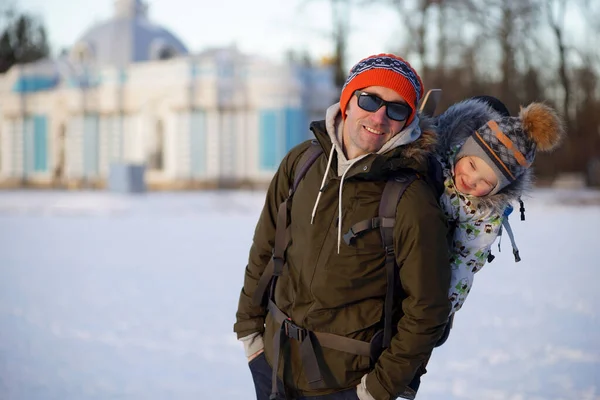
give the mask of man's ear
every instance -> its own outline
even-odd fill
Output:
[[[342,113],[344,120],[347,118],[348,114],[348,110],[350,109],[351,105],[352,98],[346,105],[346,106],[345,110],[342,110]]]

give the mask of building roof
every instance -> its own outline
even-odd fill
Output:
[[[77,41],[71,50],[71,57],[74,62],[88,62],[100,65],[125,66],[130,63],[153,60],[166,59],[182,55],[187,55],[188,51],[184,43],[168,30],[151,22],[147,17],[147,6],[140,0],[116,0],[115,5],[115,15],[109,20],[92,27]]]

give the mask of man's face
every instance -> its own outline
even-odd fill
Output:
[[[456,188],[462,193],[478,197],[486,195],[492,191],[496,187],[498,180],[494,171],[483,159],[475,156],[467,156],[462,158],[455,164],[454,171],[454,180]]]
[[[343,149],[346,156],[349,160],[365,154],[375,153],[382,148],[384,144],[404,128],[406,121],[397,121],[389,118],[386,113],[387,106],[383,106],[376,111],[372,112],[364,110],[358,106],[357,98],[354,94],[348,103],[345,111],[346,117],[343,129]],[[371,86],[361,90],[364,92],[375,95],[386,101],[391,102],[406,103],[402,96],[391,89],[379,86]]]

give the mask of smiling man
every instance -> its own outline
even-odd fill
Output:
[[[353,159],[359,156],[377,151],[404,127],[411,110],[402,97],[391,89],[379,86],[370,86],[367,91],[358,90],[354,92],[357,100],[348,105],[350,109],[350,119],[347,112],[345,127],[343,134],[343,149],[348,158]],[[388,101],[382,99],[395,99]]]
[[[387,184],[411,170],[421,177],[427,175],[428,157],[434,150],[436,136],[416,111],[423,94],[423,84],[415,70],[402,58],[389,54],[380,54],[364,58],[352,68],[341,93],[340,102],[327,109],[325,120],[311,123],[317,145],[308,141],[291,150],[283,160],[270,185],[263,210],[256,228],[233,330],[244,344],[258,399],[337,399],[386,400],[399,397],[414,398],[418,386],[415,382],[446,325],[451,307],[448,298],[450,275],[445,219],[438,205],[436,192],[424,179],[416,178],[394,202],[382,197]],[[391,204],[392,217],[381,217],[379,206],[386,202]],[[380,227],[387,226],[393,237],[385,239]]]

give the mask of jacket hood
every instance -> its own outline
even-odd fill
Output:
[[[330,172],[330,168],[336,171],[336,176],[341,177],[339,191],[338,221],[342,220],[342,205],[344,181],[346,177],[378,181],[385,180],[401,169],[411,169],[426,174],[429,165],[427,161],[428,155],[435,151],[436,136],[427,120],[423,119],[423,123],[417,114],[411,124],[394,136],[376,153],[366,154],[347,161],[342,149],[342,136],[343,122],[341,118],[339,105],[334,105],[327,110],[326,120],[312,123],[310,128],[327,155],[327,165],[311,216],[311,224],[314,222],[320,200]],[[338,254],[341,246],[341,224],[338,224]],[[356,168],[352,170],[353,164],[363,164],[363,169]],[[336,158],[336,164],[332,163]],[[370,163],[370,168],[366,165]]]
[[[418,114],[409,127],[403,129],[404,135],[396,135],[385,144],[381,151],[375,154],[369,154],[368,157],[372,157],[370,171],[364,174],[374,175],[380,175],[382,179],[402,169],[412,169],[421,173],[427,173],[428,165],[428,156],[435,153],[437,144],[437,138],[432,119]],[[312,122],[310,128],[326,154],[330,154],[333,144],[341,151],[341,127],[337,122],[339,118],[339,105],[335,104],[328,109],[326,120]],[[335,160],[337,169],[338,160]]]
[[[499,120],[502,116],[482,100],[470,99],[452,105],[443,113],[433,120],[439,136],[437,150],[438,155],[449,165],[444,165],[453,173],[456,154],[465,141],[478,129],[484,125],[490,120]],[[524,193],[530,191],[533,185],[533,180],[532,168],[529,168],[523,175],[494,195],[479,197],[479,203],[487,207],[492,207],[501,211],[507,204],[517,200]]]

